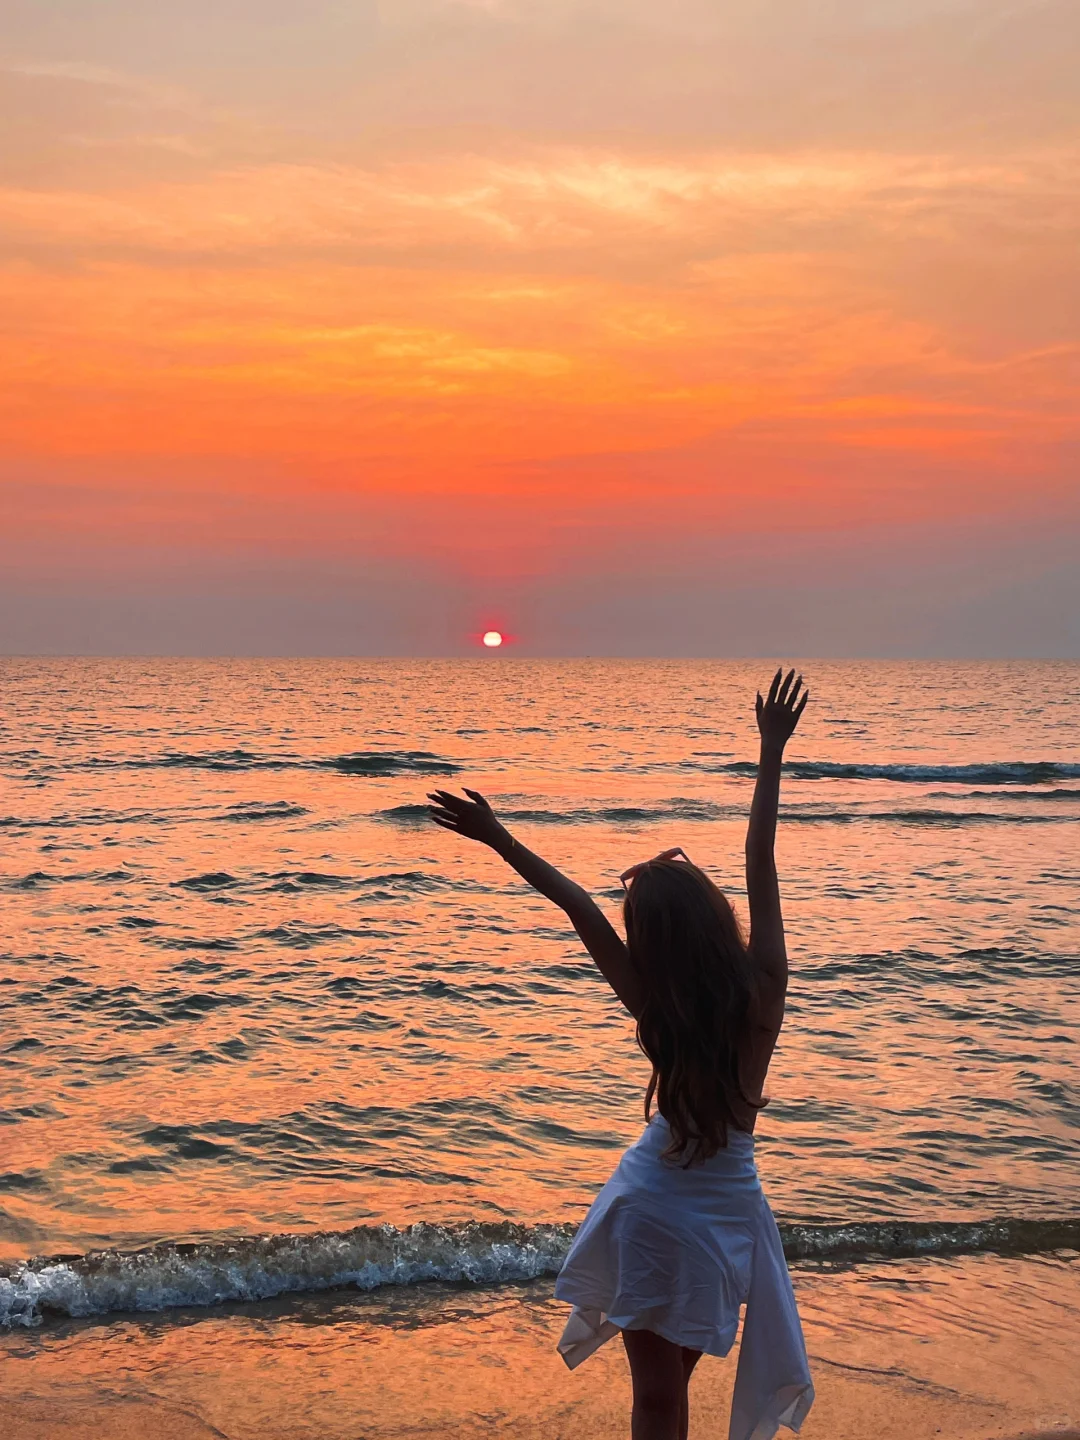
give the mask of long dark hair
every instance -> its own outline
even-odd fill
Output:
[[[729,901],[705,873],[688,862],[666,859],[649,863],[632,879],[623,906],[629,956],[643,984],[644,1001],[637,1025],[637,1042],[653,1067],[645,1098],[645,1117],[650,1118],[653,1100],[671,1128],[671,1142],[665,1154],[688,1165],[711,1157],[727,1144],[729,1130],[764,1103],[746,1094],[741,1063],[756,1008],[757,988],[747,945]]]

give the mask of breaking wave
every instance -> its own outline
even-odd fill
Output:
[[[228,1301],[268,1299],[283,1294],[353,1286],[365,1291],[388,1285],[411,1285],[436,1279],[482,1286],[555,1274],[565,1256],[574,1227],[562,1225],[526,1226],[504,1223],[471,1223],[450,1227],[420,1223],[402,1231],[391,1226],[360,1226],[347,1231],[276,1235],[199,1244],[161,1244],[139,1252],[99,1251],[84,1256],[34,1260],[0,1269],[0,1325],[36,1325],[47,1315],[78,1316],[116,1312],[159,1311],[181,1306],[210,1306]]]
[[[230,1301],[264,1300],[285,1294],[354,1287],[362,1291],[442,1280],[481,1287],[556,1275],[574,1234],[574,1226],[471,1222],[453,1227],[421,1222],[403,1230],[388,1225],[301,1234],[290,1233],[193,1244],[161,1244],[135,1252],[104,1250],[81,1256],[37,1258],[0,1267],[0,1326],[34,1326],[51,1316],[77,1317],[118,1312],[156,1312],[178,1307],[207,1307]],[[967,1222],[886,1222],[780,1225],[788,1261],[855,1262],[909,1257],[966,1255],[985,1252],[1014,1256],[1080,1249],[1080,1216],[1054,1220],[1002,1219]]]

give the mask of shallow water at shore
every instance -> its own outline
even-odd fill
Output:
[[[571,1375],[553,1350],[565,1316],[547,1281],[475,1292],[441,1285],[367,1296],[339,1293],[208,1311],[178,1311],[170,1318],[133,1317],[63,1324],[11,1337],[0,1351],[6,1411],[25,1440],[81,1440],[92,1435],[133,1436],[151,1427],[161,1440],[216,1435],[235,1440],[397,1440],[436,1433],[462,1440],[499,1433],[527,1440],[626,1435],[630,1385],[621,1348],[612,1343]],[[1080,1323],[1077,1259],[1006,1260],[998,1257],[969,1257],[961,1260],[899,1261],[848,1268],[798,1266],[794,1274],[819,1396],[802,1432],[806,1440],[979,1440],[1036,1435],[1076,1440],[1080,1393],[1074,1346]],[[736,1358],[703,1361],[692,1384],[692,1437],[723,1435]]]

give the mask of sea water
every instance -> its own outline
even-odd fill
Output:
[[[774,662],[525,661],[501,655],[470,661],[7,660],[0,663],[0,1320],[20,1329],[53,1317],[205,1306],[321,1289],[458,1281],[477,1287],[553,1275],[586,1205],[640,1129],[647,1071],[632,1026],[562,917],[490,852],[429,825],[424,792],[464,784],[483,791],[515,835],[589,888],[618,925],[621,870],[678,844],[725,888],[746,920],[742,849],[757,754],[752,702]],[[1080,669],[1076,663],[815,663],[804,665],[812,701],[789,748],[777,847],[792,974],[787,1015],[758,1128],[758,1164],[792,1262],[1064,1252],[1080,1243],[1080,1098],[1075,1061],[1080,992]]]

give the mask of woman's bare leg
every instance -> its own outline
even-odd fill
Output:
[[[684,1387],[680,1412],[679,1440],[687,1440],[689,1420],[688,1389],[688,1384],[694,1368],[701,1356],[702,1352],[681,1346],[681,1354],[683,1362],[684,1380]]]
[[[633,1389],[632,1440],[686,1440],[688,1419],[687,1384],[698,1354],[678,1346],[647,1330],[623,1331],[623,1339],[631,1370]]]

